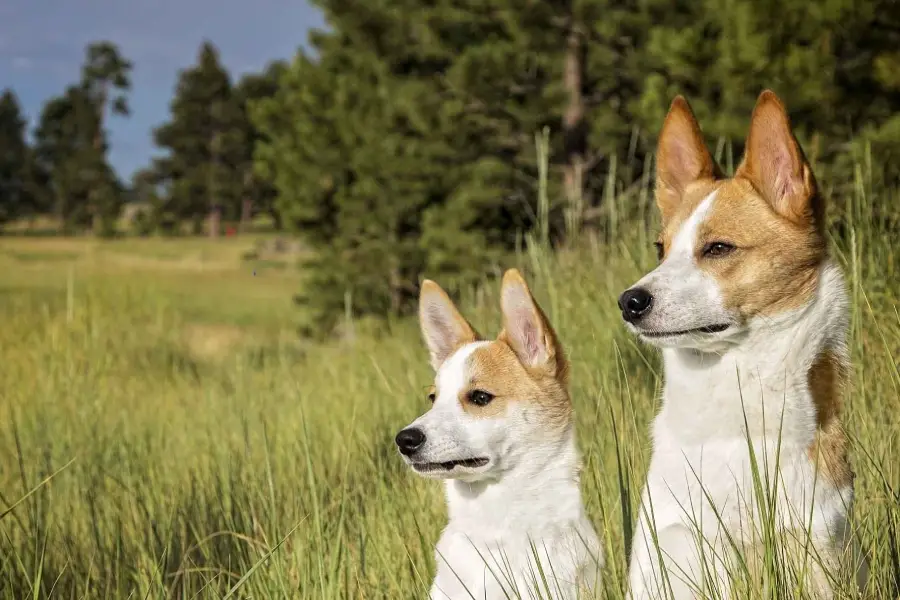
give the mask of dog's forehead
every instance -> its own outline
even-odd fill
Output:
[[[467,385],[470,378],[470,368],[471,358],[476,351],[490,342],[479,341],[465,344],[460,347],[444,361],[437,372],[435,382],[439,396],[445,393],[454,393]]]
[[[751,183],[741,178],[725,180],[718,191],[715,205],[709,212],[699,229],[698,235],[706,237],[725,236],[732,243],[742,246],[759,242],[776,231],[785,232],[784,219],[778,216],[774,209],[753,187]]]
[[[733,239],[729,241],[738,242],[759,230],[760,224],[770,222],[775,213],[748,182],[738,177],[714,182],[699,182],[688,187],[682,201],[674,212],[663,222],[662,241],[667,249],[677,245],[691,246],[704,237],[723,235]]]
[[[699,231],[714,210],[720,190],[715,187],[704,189],[708,193],[696,202],[693,195],[683,203],[684,208],[680,209],[678,215],[667,223],[664,230],[664,244],[669,251],[669,255],[673,257],[692,257]]]
[[[685,229],[693,216],[704,201],[708,199],[711,194],[718,192],[719,184],[715,182],[697,182],[687,187],[681,200],[670,214],[664,214],[661,240],[667,248],[671,247],[676,236]]]
[[[454,395],[462,389],[480,385],[495,389],[507,387],[525,374],[524,369],[509,346],[499,341],[482,341],[467,344],[461,347],[444,362],[436,375],[436,386],[439,394]]]

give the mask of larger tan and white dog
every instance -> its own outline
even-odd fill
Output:
[[[631,557],[629,582],[632,598],[728,596],[738,550],[752,569],[774,533],[785,557],[800,559],[797,581],[815,598],[833,597],[833,579],[849,548],[848,516],[853,501],[854,477],[848,458],[848,442],[842,423],[842,386],[847,370],[848,301],[842,273],[828,256],[824,231],[824,205],[811,169],[791,130],[786,110],[774,93],[765,90],[754,108],[744,158],[733,178],[724,178],[710,155],[691,109],[682,96],[674,99],[658,139],[656,197],[664,225],[657,244],[661,264],[620,295],[619,304],[628,327],[644,341],[662,348],[665,371],[662,407],[652,426],[653,451]],[[858,580],[865,581],[865,564],[859,563]]]

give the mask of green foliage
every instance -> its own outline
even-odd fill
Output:
[[[25,137],[25,123],[17,98],[11,90],[4,90],[0,98],[0,224],[35,213],[40,207],[41,197],[40,180],[36,171],[33,157]]]
[[[647,215],[647,186],[657,130],[674,94],[686,94],[727,171],[740,156],[750,111],[760,90],[773,87],[789,108],[796,131],[826,185],[841,193],[834,204],[841,231],[849,230],[847,196],[865,180],[892,190],[900,180],[900,52],[900,22],[893,0],[829,0],[811,5],[771,0],[623,0],[524,1],[498,0],[317,0],[330,28],[310,33],[308,50],[300,50],[289,64],[276,62],[233,80],[211,41],[203,42],[195,64],[180,73],[169,120],[153,132],[162,154],[132,182],[131,197],[143,198],[150,212],[140,227],[168,234],[204,230],[218,236],[222,221],[236,222],[245,232],[255,215],[264,215],[293,231],[316,250],[303,268],[313,293],[298,296],[314,329],[327,334],[347,315],[398,315],[410,312],[421,275],[440,278],[454,291],[467,289],[524,243],[544,210],[547,240],[557,247],[574,244],[585,229],[614,240],[622,219]],[[18,142],[15,109],[7,120],[11,161],[3,169],[28,182],[27,193],[4,200],[7,219],[52,207],[68,231],[89,227],[110,233],[126,194],[107,162],[106,119],[128,114],[131,63],[111,43],[100,41],[87,46],[80,82],[45,106],[31,151]],[[537,170],[536,137],[547,133],[546,179]],[[898,225],[889,210],[877,215],[890,231]],[[617,206],[607,200],[613,197],[632,199]]]
[[[272,182],[258,174],[254,167],[254,149],[265,140],[262,132],[254,126],[251,120],[252,105],[257,102],[275,95],[278,89],[279,78],[286,68],[284,63],[276,61],[269,64],[263,72],[248,74],[240,79],[234,91],[235,99],[241,110],[242,145],[240,162],[238,167],[241,177],[242,200],[241,207],[241,224],[245,224],[254,214],[267,214],[273,218],[277,228],[280,228],[280,214],[275,207],[276,190]]]
[[[133,66],[131,62],[120,55],[117,47],[112,42],[104,41],[90,44],[87,48],[85,62],[82,68],[82,81],[88,94],[93,98],[98,111],[102,119],[107,110],[116,115],[127,116],[130,112],[126,94],[131,88],[130,72]],[[110,97],[112,93],[116,93],[114,97]]]
[[[97,112],[83,89],[78,86],[69,86],[64,95],[48,102],[43,108],[35,134],[35,152],[41,168],[48,173],[54,198],[52,210],[62,223],[64,230],[70,232],[77,228],[90,227],[93,217],[90,208],[90,194],[95,181],[103,177],[107,165],[94,146],[94,138],[98,129]]]
[[[181,72],[175,95],[171,103],[171,120],[154,131],[155,143],[167,153],[155,161],[153,168],[157,184],[162,188],[154,208],[161,224],[189,220],[195,232],[199,232],[204,218],[209,215],[209,234],[217,236],[220,220],[241,220],[243,225],[256,213],[274,213],[274,189],[270,182],[258,175],[253,168],[253,149],[261,135],[249,121],[250,104],[275,93],[280,65],[274,62],[264,72],[246,76],[233,86],[229,73],[220,62],[218,51],[208,40],[201,47],[196,65]]]
[[[100,235],[112,235],[124,198],[122,185],[107,159],[108,145],[104,124],[107,111],[127,116],[128,108],[125,93],[129,89],[131,64],[120,55],[116,47],[107,41],[88,45],[81,81],[68,87],[63,95],[49,100],[43,108],[34,135],[34,152],[37,170],[35,177],[45,180],[48,189],[46,207],[60,220],[64,232],[71,233],[77,230],[91,228]]]
[[[900,148],[896,117],[900,104],[896,72],[899,26],[886,0],[832,0],[812,6],[764,0],[706,0],[673,4],[661,0],[549,2],[445,0],[439,2],[320,0],[331,30],[310,35],[316,58],[301,52],[281,77],[277,94],[258,104],[253,117],[266,136],[256,145],[257,171],[278,190],[277,206],[286,223],[317,247],[317,261],[307,266],[318,292],[307,300],[316,308],[314,322],[327,330],[345,310],[348,297],[356,314],[404,313],[422,272],[462,289],[514,248],[534,224],[538,212],[535,134],[549,128],[548,224],[552,241],[571,243],[584,225],[613,236],[618,216],[604,199],[615,193],[637,194],[655,143],[656,131],[674,94],[683,93],[690,99],[717,153],[727,162],[739,158],[752,104],[763,87],[774,88],[788,105],[797,131],[812,157],[836,181],[851,182],[862,150],[870,147],[891,156]],[[883,183],[892,186],[900,172],[887,165]],[[637,201],[624,208],[635,215]]]
[[[93,224],[95,231],[101,235],[107,236],[114,233],[116,220],[119,216],[124,198],[121,184],[106,163],[105,157],[107,152],[104,125],[107,112],[120,116],[128,116],[130,112],[126,94],[131,88],[130,74],[133,64],[121,55],[117,47],[112,42],[102,41],[88,45],[82,72],[81,84],[97,113],[97,129],[94,134],[93,149],[99,163],[96,177],[89,194],[90,208],[94,220]]]
[[[397,30],[380,30],[379,9],[393,14],[394,8],[361,2],[358,12],[344,14],[351,34],[319,37],[317,44],[324,58],[316,65],[302,55],[282,77],[282,88],[274,98],[259,103],[255,111],[257,125],[267,138],[260,149],[262,174],[274,177],[283,219],[319,245],[317,255],[306,267],[311,271],[309,303],[313,322],[327,330],[335,323],[334,306],[343,307],[347,297],[351,298],[353,311],[395,314],[408,310],[414,297],[416,276],[425,266],[425,252],[421,242],[421,213],[447,193],[440,144],[428,143],[427,125],[419,117],[421,99],[429,99],[430,85],[413,77],[399,80],[392,71],[407,68],[406,62],[412,59]],[[374,52],[357,52],[353,40],[366,34],[372,47],[389,44],[397,53],[386,60]]]
[[[203,217],[207,214],[224,212],[230,216],[236,213],[239,202],[241,181],[238,170],[241,159],[242,135],[240,128],[240,110],[234,99],[230,77],[220,63],[217,49],[206,41],[200,49],[197,65],[181,72],[174,97],[171,103],[171,121],[155,129],[154,136],[157,145],[168,151],[167,156],[157,160],[156,167],[160,179],[167,187],[167,209],[192,219],[195,231],[199,231]]]

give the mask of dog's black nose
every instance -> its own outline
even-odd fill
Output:
[[[420,429],[414,428],[408,428],[400,431],[396,436],[395,442],[401,453],[406,456],[410,456],[422,447],[426,440],[426,436]]]
[[[627,322],[632,323],[637,321],[648,312],[652,305],[653,297],[649,292],[641,288],[631,288],[622,293],[618,300],[618,305],[622,312],[623,317]]]

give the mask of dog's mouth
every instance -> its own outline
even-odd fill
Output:
[[[726,330],[731,326],[728,324],[714,324],[701,327],[683,330],[671,331],[654,331],[640,330],[640,335],[650,338],[674,337],[694,334],[712,334],[721,332]]]
[[[476,469],[484,466],[490,461],[486,458],[480,457],[440,462],[433,462],[411,463],[412,468],[418,472],[423,473],[449,472],[459,467],[461,468]]]

